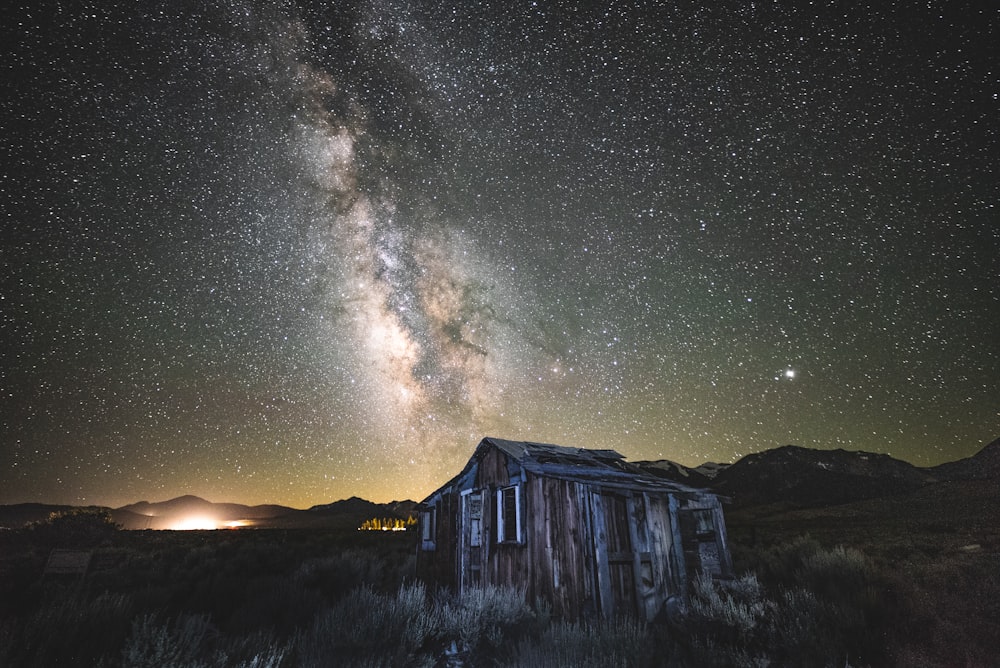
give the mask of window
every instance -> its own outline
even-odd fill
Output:
[[[470,547],[480,547],[482,543],[482,518],[484,494],[481,492],[474,492],[468,496],[467,501],[469,510],[470,530],[469,543]]]
[[[497,541],[501,543],[519,543],[523,542],[521,515],[521,501],[520,484],[497,489]]]
[[[421,512],[420,516],[421,534],[421,549],[427,551],[435,550],[436,530],[436,509],[432,508]]]
[[[695,532],[698,537],[714,536],[715,531],[714,514],[711,509],[696,509],[692,511],[695,527]]]

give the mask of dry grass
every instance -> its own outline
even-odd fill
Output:
[[[994,483],[941,484],[904,496],[809,510],[766,508],[728,513],[729,532],[738,571],[748,573],[726,589],[700,581],[687,618],[678,626],[656,627],[625,620],[584,625],[552,621],[544,604],[527,605],[522,592],[488,588],[461,599],[430,593],[412,582],[415,536],[301,531],[196,532],[68,532],[5,532],[0,535],[0,666],[79,665],[167,665],[272,668],[308,665],[429,666],[450,661],[466,665],[665,666],[868,666],[965,667],[993,666],[1000,641],[1000,491]],[[41,576],[50,547],[81,540],[94,550],[95,568],[85,578]]]
[[[957,665],[973,667],[996,665],[996,647],[1000,646],[1000,489],[994,480],[934,484],[909,494],[816,509],[757,508],[727,513],[727,523],[735,557],[742,568],[761,568],[762,553],[792,544],[806,536],[820,546],[844,545],[866,555],[880,579],[880,588],[874,592],[885,611],[885,665],[897,666],[948,667]]]

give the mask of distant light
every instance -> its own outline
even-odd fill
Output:
[[[204,516],[195,516],[181,519],[168,528],[172,530],[214,530],[218,528],[218,524],[215,519]]]
[[[784,374],[786,378],[791,379],[795,378],[796,372],[792,369],[787,369]]]
[[[253,526],[253,520],[241,519],[239,520],[227,521],[223,523],[223,527],[231,529],[243,528]]]

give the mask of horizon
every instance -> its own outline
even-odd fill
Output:
[[[885,453],[923,467],[962,458],[1000,433],[996,386],[1000,349],[987,333],[1000,331],[1000,101],[996,89],[1000,13],[954,5],[811,6],[789,12],[774,4],[568,3],[315,2],[310,0],[143,4],[110,1],[93,12],[15,0],[0,43],[9,72],[0,112],[4,133],[0,180],[3,220],[0,312],[0,500],[47,498],[72,505],[184,493],[305,505],[312,499],[414,497],[437,488],[463,466],[482,435],[618,451],[631,460],[667,459],[689,466],[735,459],[784,444]]]
[[[307,511],[314,507],[334,504],[355,499],[383,506],[403,502],[420,502],[438,488],[440,485],[417,497],[400,497],[387,500],[377,500],[357,494],[351,494],[332,500],[316,501],[303,505],[292,505],[278,501],[252,501],[227,499],[223,500],[215,500],[201,494],[186,492],[156,501],[145,498],[112,505],[106,503],[92,502],[73,504],[37,500],[25,501],[0,501],[0,505],[5,506],[28,504],[36,504],[50,506],[97,507],[115,510],[122,510],[128,507],[145,503],[152,505],[162,504],[189,497],[212,504],[230,504],[247,506],[251,508],[261,506],[279,506],[298,511]],[[794,444],[784,444],[745,455],[756,454],[786,447],[795,447],[818,451],[843,451],[870,454],[882,454],[924,469],[970,458],[978,454],[991,444],[1000,443],[1000,436],[986,442],[970,455],[929,465],[919,465],[902,458],[894,457],[889,453],[881,453],[865,450],[851,450],[843,448],[808,448]],[[719,465],[728,466],[737,462],[718,462],[706,461],[694,466],[689,466],[669,459],[649,460],[625,459],[630,462],[647,461],[655,462],[668,461],[693,469],[708,465]],[[456,470],[453,475],[441,482],[442,485],[460,471]]]

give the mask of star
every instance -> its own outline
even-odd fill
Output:
[[[362,3],[347,13],[339,3],[247,2],[194,11],[186,5],[102,2],[102,11],[50,16],[27,0],[15,0],[0,48],[9,71],[2,100],[0,346],[0,502],[104,503],[193,494],[229,501],[307,506],[356,495],[376,501],[421,497],[459,470],[484,435],[617,450],[630,459],[667,458],[693,466],[785,444],[886,452],[926,466],[970,455],[998,436],[995,381],[1000,374],[1000,350],[985,333],[1000,330],[1000,191],[996,35],[1000,14],[942,6],[851,5],[840,12],[777,12],[762,2],[731,11],[634,0],[539,12],[519,3]]]

